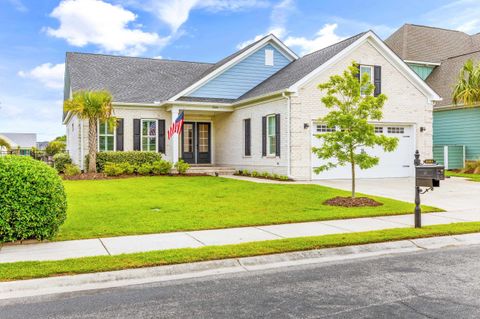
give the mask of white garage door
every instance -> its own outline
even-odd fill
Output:
[[[415,139],[413,126],[382,124],[376,125],[376,134],[383,134],[390,137],[396,137],[400,140],[397,149],[392,152],[384,152],[381,147],[367,148],[363,149],[370,155],[379,157],[379,164],[367,170],[361,170],[357,165],[356,170],[356,176],[359,178],[378,178],[401,177],[407,177],[414,176],[414,169],[413,162],[415,149],[414,144]],[[325,161],[319,159],[312,152],[312,175],[312,179],[347,179],[351,178],[351,169],[349,165],[342,167],[341,166],[316,174],[313,170],[313,168],[323,165]],[[317,124],[312,125],[312,147],[321,147],[321,140],[315,137],[314,134],[322,133],[329,130],[325,125]]]

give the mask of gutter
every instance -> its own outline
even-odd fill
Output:
[[[285,92],[284,93],[283,91],[282,96],[287,99],[287,175],[290,179],[291,177],[291,96]]]

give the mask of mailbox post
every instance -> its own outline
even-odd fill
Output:
[[[415,228],[421,228],[421,216],[420,199],[420,195],[434,189],[434,187],[440,187],[440,180],[444,180],[445,178],[444,166],[435,164],[437,163],[433,160],[426,160],[422,165],[418,149],[415,153],[415,158],[414,162],[415,168],[415,207],[414,211],[415,221]],[[426,189],[422,191],[422,187],[426,187]]]

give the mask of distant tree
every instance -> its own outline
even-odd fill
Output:
[[[11,145],[4,139],[0,137],[0,150],[5,149],[8,151],[11,150]]]
[[[462,67],[459,73],[457,82],[452,93],[452,97],[454,104],[462,104],[466,106],[472,106],[480,103],[480,63],[475,65],[472,59],[468,59]]]
[[[66,135],[61,135],[63,136],[59,136],[54,139],[55,141],[59,141],[66,142],[67,140],[67,139]]]
[[[115,126],[115,119],[112,115],[113,110],[112,103],[112,95],[107,91],[78,91],[73,93],[73,99],[64,101],[64,110],[67,112],[71,112],[83,120],[88,120],[89,128],[88,140],[89,142],[89,162],[88,172],[96,172],[97,133],[97,121],[108,122],[110,125]]]
[[[54,140],[50,142],[49,142],[45,150],[45,153],[49,156],[54,156],[55,154],[65,152],[66,148],[66,143],[63,141],[58,140]]]
[[[319,159],[328,160],[326,164],[314,169],[316,173],[348,164],[351,166],[351,197],[355,198],[355,168],[356,164],[361,169],[368,169],[378,164],[379,158],[366,153],[362,150],[369,147],[380,146],[389,153],[397,147],[398,139],[375,133],[375,126],[368,121],[378,121],[382,119],[382,109],[387,97],[383,94],[373,97],[374,87],[367,73],[358,80],[358,65],[353,62],[343,74],[331,76],[328,82],[318,85],[319,89],[327,93],[321,100],[326,107],[331,110],[327,115],[318,120],[329,127],[336,129],[332,132],[319,134],[315,136],[323,141],[321,148],[313,148],[313,152]]]

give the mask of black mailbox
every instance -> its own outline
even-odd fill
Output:
[[[445,167],[441,165],[431,164],[422,165],[416,166],[416,186],[421,187],[440,187],[440,181],[445,179]]]

